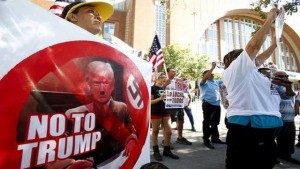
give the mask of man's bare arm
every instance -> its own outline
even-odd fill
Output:
[[[206,82],[210,77],[212,73],[216,66],[216,63],[214,62],[212,62],[212,66],[211,69],[206,72],[203,76],[201,81],[200,84],[201,85],[205,84]]]

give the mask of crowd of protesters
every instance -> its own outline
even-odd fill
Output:
[[[200,83],[203,119],[202,129],[204,145],[210,149],[215,149],[213,144],[227,144],[226,161],[226,169],[233,169],[247,168],[270,169],[278,162],[278,158],[300,165],[300,162],[292,157],[294,150],[296,132],[294,120],[295,115],[299,114],[299,102],[300,94],[295,94],[291,87],[291,83],[288,78],[288,75],[283,71],[275,70],[279,69],[271,62],[268,63],[268,69],[260,69],[261,65],[269,58],[276,47],[274,38],[270,47],[259,55],[258,53],[266,38],[271,30],[271,26],[277,16],[278,8],[273,8],[268,13],[267,18],[262,26],[250,40],[244,49],[240,49],[234,50],[225,55],[223,62],[225,67],[222,76],[222,80],[215,80],[213,72],[217,64],[213,62],[210,69],[203,72],[203,76]],[[153,150],[154,159],[158,161],[164,160],[159,151],[158,134],[161,127],[163,131],[163,156],[169,157],[173,159],[179,159],[178,155],[172,153],[171,138],[172,133],[171,126],[171,122],[176,122],[177,138],[175,143],[187,145],[193,145],[183,135],[184,114],[187,114],[191,124],[191,131],[196,131],[192,112],[190,104],[193,99],[191,98],[188,90],[185,91],[185,103],[183,108],[170,109],[166,109],[164,101],[166,94],[165,90],[176,90],[174,83],[174,78],[176,74],[175,68],[168,68],[166,73],[158,73],[154,75],[154,80],[151,89],[151,122],[152,126],[151,139]],[[88,4],[84,4],[80,2],[76,2],[66,7],[61,16],[63,18],[96,35],[101,33],[101,22],[104,22],[112,14],[106,15],[95,9],[96,5],[92,3]],[[225,122],[228,130],[226,142],[220,141],[218,127],[220,122],[221,112],[221,102],[226,110],[226,117]],[[296,146],[300,148],[300,132]]]
[[[213,144],[227,144],[226,161],[226,169],[251,168],[271,169],[282,160],[296,164],[300,164],[300,162],[291,156],[294,152],[296,132],[294,120],[295,116],[299,113],[299,95],[295,96],[292,86],[285,71],[281,71],[271,62],[264,64],[277,47],[276,42],[276,36],[272,37],[271,46],[261,53],[259,52],[266,38],[271,33],[271,27],[279,11],[276,7],[269,11],[266,20],[262,26],[250,40],[244,49],[240,49],[234,50],[225,55],[223,60],[224,68],[221,80],[214,80],[214,76],[213,71],[216,67],[216,63],[212,62],[211,69],[204,71],[202,79],[200,83],[203,119],[202,129],[204,145],[210,149],[215,149]],[[220,104],[221,102],[226,110],[226,116],[225,123],[228,130],[226,139],[226,143],[219,139],[218,126],[220,122]],[[300,143],[295,144],[298,148]]]

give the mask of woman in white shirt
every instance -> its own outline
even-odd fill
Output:
[[[254,169],[272,169],[276,162],[276,145],[274,139],[274,132],[275,128],[282,126],[281,114],[279,112],[279,108],[280,98],[275,86],[271,82],[269,78],[258,72],[257,64],[263,62],[269,57],[257,55],[267,36],[271,29],[271,26],[279,10],[273,7],[268,14],[265,22],[248,43],[244,49],[234,50],[225,55],[224,60],[225,69],[222,75],[222,79],[228,92],[227,98],[229,102],[227,113],[228,122],[227,145],[226,169]],[[276,49],[276,45],[269,49]]]

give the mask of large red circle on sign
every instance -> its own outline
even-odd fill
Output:
[[[57,91],[80,92],[81,88],[79,82],[83,77],[83,72],[74,67],[78,61],[86,59],[97,58],[113,64],[122,69],[121,77],[118,77],[119,82],[124,83],[118,90],[119,94],[121,92],[121,97],[127,105],[138,133],[138,139],[137,143],[129,157],[121,168],[132,168],[139,157],[147,136],[149,117],[147,113],[148,109],[149,95],[146,84],[142,75],[134,63],[125,55],[112,47],[92,41],[73,41],[54,45],[46,48],[28,57],[13,68],[1,79],[0,86],[1,95],[0,100],[1,103],[0,108],[1,112],[0,125],[1,123],[0,131],[1,135],[0,140],[0,168],[20,168],[22,152],[18,150],[19,139],[20,135],[26,135],[27,131],[25,126],[22,133],[22,127],[20,130],[20,121],[26,121],[27,114],[21,114],[26,108],[27,103],[33,91],[39,88],[51,89]],[[128,84],[126,84],[129,77],[134,78],[135,86],[138,90],[144,106],[137,109],[129,100],[127,90]],[[52,74],[56,75],[53,81],[46,81],[45,84],[41,83],[44,78]],[[63,84],[70,87],[61,88],[59,84]],[[77,82],[77,88],[71,85]],[[60,83],[55,83],[57,79]],[[64,74],[63,72],[69,72]],[[84,101],[80,99],[78,101]],[[30,109],[37,107],[31,107]]]

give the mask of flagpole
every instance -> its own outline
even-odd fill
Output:
[[[165,72],[167,78],[169,79],[167,71],[166,64],[165,63],[163,64]]]

